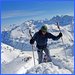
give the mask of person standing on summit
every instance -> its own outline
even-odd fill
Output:
[[[52,60],[50,56],[50,55],[49,51],[47,47],[47,43],[48,39],[56,40],[60,39],[61,36],[62,38],[62,33],[60,32],[58,36],[55,36],[47,31],[47,26],[43,25],[45,26],[42,26],[40,30],[34,34],[32,38],[30,40],[30,44],[34,44],[35,40],[37,45],[35,46],[39,49],[37,50],[38,56],[39,65],[41,63],[43,63],[43,50],[47,56],[48,60],[48,62],[51,62]]]

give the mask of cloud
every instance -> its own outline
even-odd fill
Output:
[[[9,11],[1,12],[1,18],[4,19],[16,17],[20,17],[27,16],[25,17],[30,16],[36,16],[41,15],[45,13],[45,11],[31,11],[19,10],[11,10],[13,11]]]

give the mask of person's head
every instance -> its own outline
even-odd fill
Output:
[[[43,35],[45,35],[47,31],[47,25],[46,27],[45,25],[41,27],[41,31]]]

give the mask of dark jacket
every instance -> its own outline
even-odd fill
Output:
[[[60,34],[57,36],[52,35],[52,34],[48,32],[47,31],[45,35],[43,35],[40,29],[38,32],[36,32],[30,41],[30,44],[34,44],[34,41],[36,41],[38,50],[39,49],[42,49],[46,47],[47,47],[47,43],[48,39],[58,40],[62,35],[62,33],[58,33]]]

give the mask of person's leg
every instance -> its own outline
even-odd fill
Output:
[[[49,50],[46,48],[44,48],[44,52],[46,53],[48,60],[48,62],[51,62],[52,60],[50,56]]]
[[[43,58],[43,50],[42,49],[38,49],[37,51],[38,55],[38,60],[39,64],[43,62],[42,60]]]

